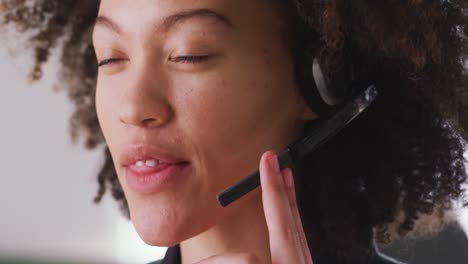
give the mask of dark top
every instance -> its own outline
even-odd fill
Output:
[[[369,256],[364,258],[358,262],[353,262],[353,264],[404,264],[382,254],[378,251],[374,245],[372,252]],[[169,247],[163,259],[152,262],[148,264],[181,264],[181,260],[180,249],[179,245],[172,246],[174,247]],[[332,256],[320,255],[318,254],[312,255],[314,264],[336,264],[338,263],[335,259],[334,261]]]
[[[408,263],[415,264],[438,264],[442,263],[457,264],[468,264],[468,239],[467,235],[461,226],[457,223],[452,223],[434,237],[424,237],[423,239],[415,240],[397,241],[382,251],[385,253]]]

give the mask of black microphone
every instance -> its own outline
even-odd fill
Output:
[[[286,149],[278,155],[278,161],[280,170],[290,166],[293,161],[303,158],[305,155],[311,153],[339,132],[351,122],[355,118],[359,115],[374,101],[378,94],[378,92],[374,84],[370,84],[366,89],[358,93],[351,101],[340,107],[317,127],[298,140],[294,143],[289,145]],[[259,170],[256,171],[223,191],[216,196],[218,202],[223,208],[250,192],[260,185],[260,179]]]

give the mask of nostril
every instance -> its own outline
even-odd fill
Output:
[[[148,118],[143,120],[142,121],[142,125],[149,128],[153,127],[158,126],[160,122],[159,119],[155,118]]]

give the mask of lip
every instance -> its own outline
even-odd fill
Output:
[[[139,144],[141,145],[129,145],[122,153],[120,160],[125,170],[125,176],[129,187],[136,192],[144,194],[152,193],[160,191],[171,182],[183,174],[186,174],[186,172],[190,166],[190,162],[164,151],[153,145]],[[134,163],[141,160],[160,160],[162,163],[152,167],[147,166],[139,167]]]
[[[120,157],[120,161],[123,166],[126,167],[134,164],[138,161],[143,160],[143,161],[148,160],[159,160],[163,163],[173,164],[189,162],[183,158],[182,158],[163,150],[155,145],[145,144],[133,144],[135,145],[130,145],[125,148],[122,153]]]
[[[160,191],[169,184],[187,172],[189,167],[190,167],[190,163],[178,163],[176,164],[166,164],[158,165],[153,168],[144,168],[140,170],[136,169],[134,165],[126,167],[126,178],[128,186],[134,191],[138,193],[145,194],[155,193]]]

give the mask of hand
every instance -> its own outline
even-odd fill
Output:
[[[277,156],[271,151],[267,151],[262,156],[260,162],[260,173],[262,193],[263,206],[269,233],[269,239],[271,254],[271,263],[276,264],[286,264],[290,263],[299,264],[312,264],[312,258],[306,240],[297,206],[294,186],[292,172],[290,168],[286,168],[280,172],[277,160]],[[262,264],[255,255],[246,253],[238,253],[213,256],[196,263],[199,264],[212,264],[216,263],[229,264],[238,264],[242,263],[249,264]]]

